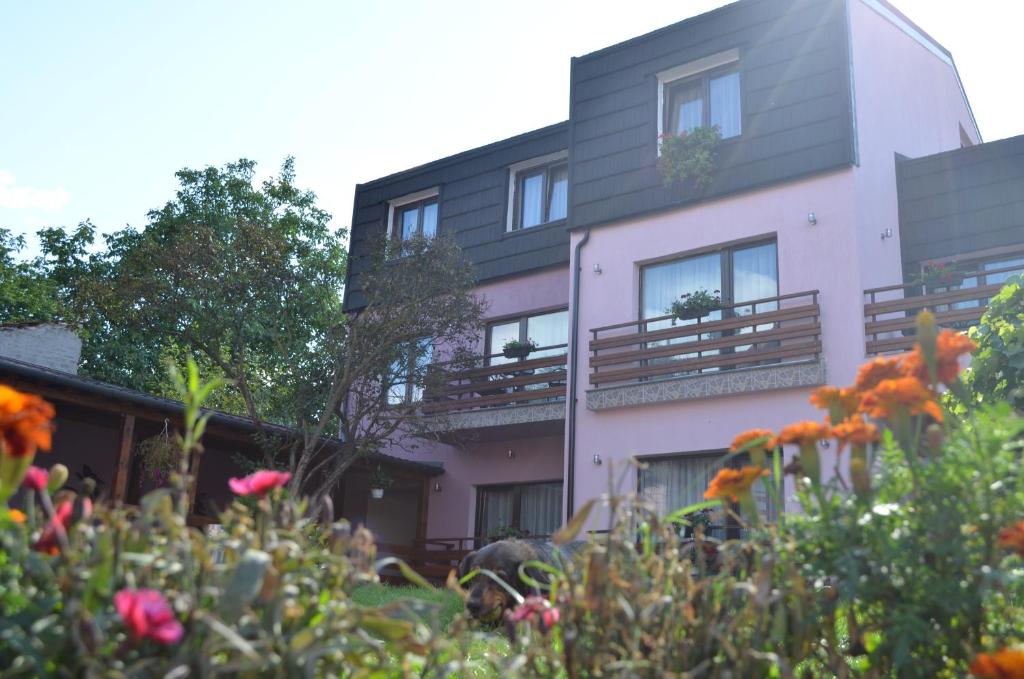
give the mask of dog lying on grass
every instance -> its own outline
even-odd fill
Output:
[[[489,570],[523,596],[540,593],[537,588],[520,577],[520,566],[531,561],[546,563],[557,567],[574,556],[587,543],[579,541],[560,546],[550,542],[509,539],[495,542],[465,556],[457,570],[460,579],[475,570]],[[517,601],[508,591],[492,578],[483,574],[478,574],[465,585],[470,593],[465,607],[473,618],[486,622],[498,622],[505,610],[515,607]],[[534,566],[527,566],[522,570],[532,580],[543,583],[548,582],[548,572]]]

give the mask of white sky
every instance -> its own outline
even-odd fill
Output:
[[[633,0],[629,2],[529,0],[511,3],[464,0],[355,2],[248,0],[78,3],[43,0],[29,3],[5,3],[0,12],[0,225],[24,234],[49,225],[72,226],[88,216],[103,232],[145,223],[145,213],[173,196],[176,170],[250,157],[268,174],[289,154],[296,156],[299,185],[316,191],[338,228],[349,225],[354,184],[568,118],[569,59],[728,3],[714,0]],[[894,4],[952,52],[986,141],[1024,133],[1024,95],[1016,52],[1024,5],[1010,0],[894,0]]]

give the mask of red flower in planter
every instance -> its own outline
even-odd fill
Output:
[[[261,470],[243,478],[229,478],[229,487],[235,494],[243,496],[254,495],[261,498],[273,489],[285,486],[291,478],[291,473],[266,470]]]
[[[180,641],[184,634],[183,626],[176,618],[173,610],[161,592],[151,589],[132,590],[125,589],[116,593],[114,599],[115,608],[135,639],[148,638],[165,645],[175,644]]]
[[[35,466],[30,466],[25,475],[23,481],[23,485],[35,491],[43,491],[47,486],[49,475],[48,471],[42,468]]]
[[[44,529],[39,539],[33,546],[34,550],[53,555],[59,554],[60,548],[58,538],[59,534],[66,534],[71,525],[76,518],[74,514],[76,501],[68,500],[59,505],[56,509],[53,517]],[[82,502],[82,518],[88,517],[92,510],[92,501],[86,497]]]

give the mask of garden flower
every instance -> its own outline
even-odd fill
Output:
[[[752,486],[757,479],[768,475],[768,471],[759,467],[747,466],[739,470],[727,468],[721,469],[709,485],[704,495],[705,499],[730,499],[736,502],[742,495],[748,495]]]
[[[775,436],[771,430],[765,429],[751,429],[736,436],[733,441],[729,451],[734,453],[746,450],[753,446],[749,445],[759,439],[765,439],[756,447],[767,448]]]
[[[17,509],[9,509],[7,513],[8,518],[15,523],[21,524],[25,523],[27,518],[25,514],[21,511]]]
[[[152,589],[141,589],[137,590],[123,589],[115,594],[114,599],[115,608],[135,639],[148,638],[165,645],[175,644],[180,641],[184,634],[183,626],[176,618],[173,610],[162,593]]]
[[[817,408],[828,411],[834,421],[841,421],[856,412],[860,404],[859,394],[853,388],[840,388],[828,386],[823,386],[814,391],[808,401]]]
[[[51,419],[56,415],[52,405],[37,396],[20,392],[4,385],[0,385],[0,452],[15,458],[34,455],[37,449],[49,450],[52,442]]]
[[[991,654],[978,654],[970,666],[970,672],[981,679],[1024,679],[1024,652],[1016,649],[1006,648]]]
[[[66,534],[75,518],[74,514],[76,501],[66,500],[55,509],[54,515],[43,531],[40,537],[33,546],[33,550],[52,555],[60,554],[60,544],[58,538],[60,534]],[[92,501],[85,497],[82,502],[82,518],[88,517],[92,510]]]
[[[832,429],[826,424],[813,421],[805,421],[790,425],[784,428],[775,440],[774,445],[797,444],[802,448],[816,444],[818,440],[830,438]]]
[[[42,492],[47,487],[49,474],[45,469],[35,466],[30,466],[25,475],[23,481],[23,485],[33,490]]]
[[[902,357],[878,357],[861,366],[855,382],[855,389],[860,392],[865,392],[872,389],[884,380],[893,379],[905,376]]]
[[[936,339],[935,359],[936,363],[936,378],[939,383],[948,384],[956,380],[960,372],[960,360],[962,356],[972,353],[978,346],[964,334],[952,330],[946,329],[940,332]],[[925,384],[931,383],[931,377],[926,358],[919,344],[908,354],[904,358],[904,369],[907,374],[916,377]]]
[[[1020,555],[1024,556],[1024,520],[1017,522],[1011,526],[1001,529],[998,535],[998,543],[1001,547],[1014,550]]]
[[[927,414],[940,423],[943,419],[943,414],[935,399],[935,394],[915,377],[902,377],[894,379],[884,379],[872,389],[862,395],[862,408],[870,417],[889,419],[905,414],[912,415]]]
[[[513,623],[525,621],[539,624],[541,630],[546,631],[559,622],[560,616],[559,610],[551,605],[546,598],[537,596],[528,597],[510,613],[510,619]]]
[[[865,421],[862,416],[856,415],[848,418],[832,428],[832,433],[839,443],[839,451],[849,444],[862,447],[879,440],[879,434],[876,426]]]
[[[261,498],[273,489],[285,486],[291,478],[291,473],[266,470],[260,470],[246,477],[229,479],[229,487],[235,494],[243,496],[254,495]]]

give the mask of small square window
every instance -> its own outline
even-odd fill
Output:
[[[401,242],[406,241],[418,236],[430,238],[436,235],[438,226],[438,192],[436,188],[421,192],[390,201],[388,219],[388,234],[392,240]]]
[[[510,230],[520,230],[566,219],[567,213],[568,165],[565,153],[559,153],[552,157],[547,157],[516,166],[510,169]]]

